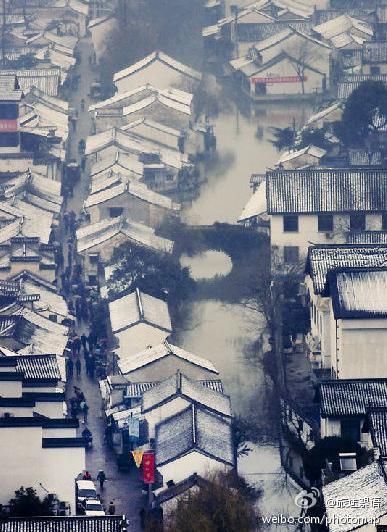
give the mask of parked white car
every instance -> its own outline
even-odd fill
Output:
[[[87,499],[85,502],[85,515],[88,516],[93,516],[106,515],[103,507],[101,503],[98,499]]]

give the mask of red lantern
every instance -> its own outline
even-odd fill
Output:
[[[144,483],[151,484],[155,483],[155,456],[153,452],[145,452],[143,455],[142,466],[143,464],[143,479]]]

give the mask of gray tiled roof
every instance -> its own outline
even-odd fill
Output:
[[[383,63],[387,62],[387,42],[381,41],[383,42],[368,42],[364,43],[363,52],[363,59],[365,63]]]
[[[332,532],[348,532],[352,530],[361,528],[365,529],[369,526],[362,526],[357,523],[375,523],[370,525],[370,529],[376,530],[375,522],[387,513],[387,488],[384,471],[378,461],[373,463],[324,486],[322,490],[327,510],[327,517],[329,520],[329,530]],[[350,511],[346,505],[347,500],[351,501]],[[363,501],[368,501],[365,505]],[[379,502],[374,504],[373,501]]]
[[[376,246],[370,245],[345,245],[317,246],[309,248],[309,251],[306,266],[306,271],[312,278],[315,293],[318,294],[324,293],[327,285],[327,274],[331,271],[338,269],[349,268],[370,268],[381,267],[387,263],[387,245],[380,244]]]
[[[376,169],[347,169],[328,168],[324,169],[292,170],[280,170],[267,172],[267,205],[269,214],[284,213],[311,213],[330,212],[383,211],[387,210],[387,171]]]
[[[0,532],[120,532],[123,530],[124,520],[121,516],[69,516],[67,517],[36,517],[20,518],[0,519]]]
[[[156,465],[160,466],[177,459],[191,451],[195,450],[204,454],[220,462],[233,466],[235,465],[235,458],[233,444],[232,432],[230,423],[217,415],[206,410],[193,405],[185,410],[163,421],[156,426]]]
[[[381,270],[352,270],[335,273],[330,281],[330,288],[335,318],[378,318],[387,317],[387,269]]]
[[[30,379],[39,379],[44,378],[61,380],[61,375],[58,364],[56,355],[46,354],[48,355],[24,355],[16,357],[17,363],[16,370],[23,373],[25,378]]]
[[[353,91],[359,87],[359,85],[365,81],[382,81],[386,86],[387,82],[387,74],[382,74],[380,75],[350,75],[339,81],[337,88],[337,95],[339,99],[347,99],[351,95]]]
[[[369,416],[370,430],[373,443],[374,446],[379,448],[382,457],[387,457],[387,408],[382,408],[380,409],[373,409],[369,412]]]
[[[14,76],[8,76],[0,75],[0,100],[7,101],[18,101],[21,99],[22,93],[18,84],[17,78]]]
[[[142,407],[143,411],[148,411],[179,396],[214,411],[226,416],[231,416],[231,406],[229,397],[212,389],[177,372],[149,390],[144,392],[142,399]]]
[[[368,409],[378,407],[387,407],[387,379],[355,379],[351,380],[347,380],[325,381],[320,384],[320,398],[321,402],[320,409],[322,417],[335,417],[365,415]]]
[[[387,244],[387,231],[365,231],[363,232],[349,232],[346,237],[347,243],[352,244]]]

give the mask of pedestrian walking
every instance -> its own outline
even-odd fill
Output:
[[[70,357],[67,362],[67,374],[69,379],[71,379],[73,376],[73,368],[74,366],[73,361]]]
[[[76,363],[76,367],[77,377],[79,378],[81,375],[81,368],[82,368],[80,359],[78,357],[76,361],[75,365]]]
[[[83,333],[81,336],[81,342],[83,347],[84,353],[86,352],[87,344],[87,336]]]
[[[83,410],[84,423],[87,423],[88,414],[89,408],[86,402],[83,403],[82,412]]]
[[[90,332],[88,337],[89,351],[92,352],[95,344],[95,338],[92,332]]]
[[[108,514],[111,515],[115,515],[115,511],[116,511],[114,502],[112,501],[111,500],[108,508]]]
[[[75,350],[75,352],[79,357],[81,346],[81,341],[79,337],[77,335],[74,339],[74,342],[73,342]]]
[[[99,470],[97,477],[96,477],[99,482],[100,486],[100,488],[102,491],[104,487],[104,483],[106,480],[106,475],[104,471],[103,470]]]
[[[83,97],[81,100],[81,111],[84,111],[85,109],[85,100]]]
[[[83,480],[92,480],[92,478],[90,472],[86,470],[83,475]]]

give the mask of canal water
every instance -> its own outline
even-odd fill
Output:
[[[238,304],[231,304],[201,297],[189,299],[181,311],[185,315],[174,334],[174,340],[182,347],[212,361],[218,368],[226,393],[230,395],[234,413],[252,422],[256,429],[255,442],[250,444],[251,452],[238,460],[239,471],[248,481],[264,490],[263,498],[259,502],[260,512],[267,515],[280,512],[292,515],[299,513],[293,502],[294,492],[284,480],[284,474],[281,468],[277,438],[278,430],[278,412],[274,411],[273,386],[271,379],[266,375],[262,361],[262,354],[266,347],[264,342],[257,342],[258,338],[264,337],[265,323],[259,314]],[[219,87],[216,87],[219,112],[211,117],[217,140],[217,154],[206,163],[205,179],[196,198],[184,208],[183,218],[186,222],[193,225],[211,225],[217,222],[235,223],[251,193],[249,181],[252,173],[264,173],[267,168],[275,164],[278,154],[270,142],[272,126],[281,127],[302,123],[311,111],[310,104],[275,104],[263,105],[252,109],[231,97]],[[204,253],[200,256],[186,259],[194,277],[204,279],[227,274],[230,268],[229,256]],[[176,59],[187,61],[188,44],[184,51],[184,45],[175,48]],[[116,65],[114,55],[110,55],[110,71],[115,71],[122,67],[121,58]],[[190,64],[196,66],[200,61],[196,53]]]
[[[263,318],[254,311],[237,304],[228,304],[211,299],[205,300],[201,298],[197,301],[190,301],[185,311],[189,317],[187,327],[176,333],[178,345],[210,359],[220,371],[226,392],[231,396],[234,413],[251,422],[256,428],[256,442],[248,444],[251,450],[249,454],[238,459],[238,469],[248,482],[263,490],[263,495],[257,504],[262,515],[280,514],[298,516],[299,510],[293,502],[297,491],[289,482],[281,466],[278,437],[278,413],[274,406],[276,402],[272,380],[266,375],[262,360],[263,351],[268,349],[264,342],[257,342],[266,329]],[[234,224],[252,193],[249,180],[252,173],[262,173],[277,162],[278,153],[271,143],[272,133],[271,127],[287,127],[293,123],[297,126],[305,122],[312,109],[310,104],[272,104],[241,111],[231,98],[224,96],[219,115],[213,119],[217,141],[217,161],[209,164],[206,171],[207,180],[200,190],[200,194],[184,212],[184,217],[187,223],[209,225],[219,221]],[[222,263],[218,264],[219,272],[214,271],[214,263],[205,256],[199,255],[184,264],[191,267],[192,277],[199,270],[201,278],[208,278],[227,269],[229,258],[225,257]]]

